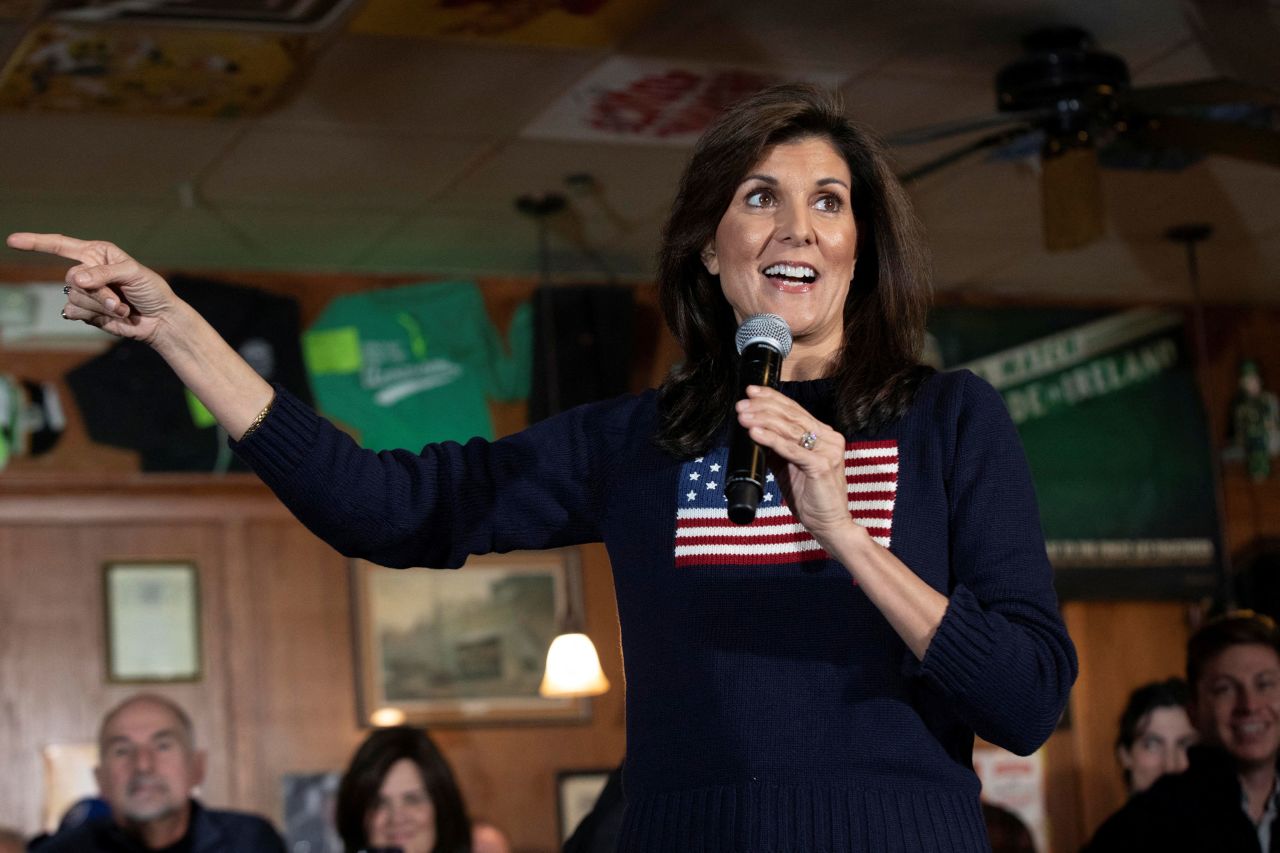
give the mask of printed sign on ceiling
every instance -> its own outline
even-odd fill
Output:
[[[724,108],[750,94],[775,83],[784,82],[784,78],[760,70],[727,66],[614,56],[600,65],[533,121],[522,133],[526,137],[565,140],[690,145]],[[834,74],[806,74],[801,79],[831,88],[842,80]]]

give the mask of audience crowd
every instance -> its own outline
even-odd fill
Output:
[[[1177,677],[1141,685],[1131,693],[1119,721],[1115,750],[1130,799],[1102,825],[1085,847],[1085,853],[1138,850],[1280,852],[1280,832],[1272,829],[1280,809],[1277,762],[1280,757],[1280,630],[1269,617],[1250,611],[1232,611],[1208,621],[1188,640],[1185,681]],[[67,814],[55,833],[28,839],[15,830],[0,827],[0,853],[144,853],[151,850],[172,853],[284,853],[284,839],[262,816],[205,806],[196,794],[206,775],[206,757],[187,711],[171,699],[154,693],[138,693],[106,712],[98,730],[97,798],[80,801]],[[423,728],[400,726],[374,729],[357,748],[339,783],[334,819],[345,853],[392,851],[406,853],[514,853],[507,833],[491,822],[471,818],[447,759]],[[618,767],[593,812],[584,819],[564,850],[590,853],[612,850],[625,797]],[[1031,834],[1015,815],[990,804],[983,809],[994,851],[1035,851]]]

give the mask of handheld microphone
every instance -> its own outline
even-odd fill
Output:
[[[791,350],[793,338],[785,321],[776,314],[761,313],[747,318],[738,329],[735,341],[740,356],[737,399],[745,398],[748,384],[778,388],[781,363]],[[730,437],[725,492],[730,520],[741,526],[752,522],[763,495],[766,475],[765,454],[741,425],[735,410],[730,412]]]

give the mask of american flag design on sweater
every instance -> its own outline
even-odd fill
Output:
[[[759,509],[751,525],[736,525],[728,519],[724,485],[728,448],[718,448],[714,453],[685,462],[680,471],[675,548],[676,567],[764,565],[826,560],[828,555],[798,521],[786,505],[773,473],[769,473]],[[891,542],[893,512],[896,499],[899,462],[897,441],[847,442],[844,457],[850,513],[856,522],[867,528],[875,541],[887,548]]]

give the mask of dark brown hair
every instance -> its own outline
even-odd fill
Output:
[[[1196,631],[1188,641],[1187,654],[1187,681],[1193,693],[1197,691],[1199,679],[1207,663],[1230,647],[1240,645],[1261,645],[1271,648],[1280,658],[1280,630],[1270,617],[1250,610],[1234,610],[1209,620]]]
[[[1181,678],[1174,677],[1162,681],[1147,683],[1133,690],[1121,715],[1115,745],[1117,749],[1131,749],[1138,735],[1139,729],[1155,710],[1166,707],[1187,708],[1190,698],[1188,686]],[[1131,773],[1127,768],[1123,770],[1126,787],[1132,787]]]
[[[682,458],[705,451],[722,425],[735,391],[738,356],[733,341],[737,323],[717,278],[705,270],[700,254],[713,235],[740,182],[774,145],[810,138],[827,139],[847,162],[852,176],[851,203],[858,230],[858,260],[844,311],[843,345],[832,371],[836,387],[836,426],[844,431],[874,431],[903,414],[920,383],[933,371],[918,364],[931,293],[927,255],[917,219],[876,138],[844,115],[838,96],[808,84],[785,84],[761,91],[727,110],[701,137],[685,170],[664,232],[659,261],[659,296],[665,319],[685,354],[685,362],[673,369],[661,388],[658,445]]]
[[[471,827],[462,796],[448,763],[425,731],[410,725],[375,729],[359,747],[339,784],[335,811],[337,828],[347,853],[354,853],[368,846],[366,820],[376,806],[385,776],[397,761],[407,758],[417,766],[435,810],[436,843],[431,853],[468,853],[471,849]]]

